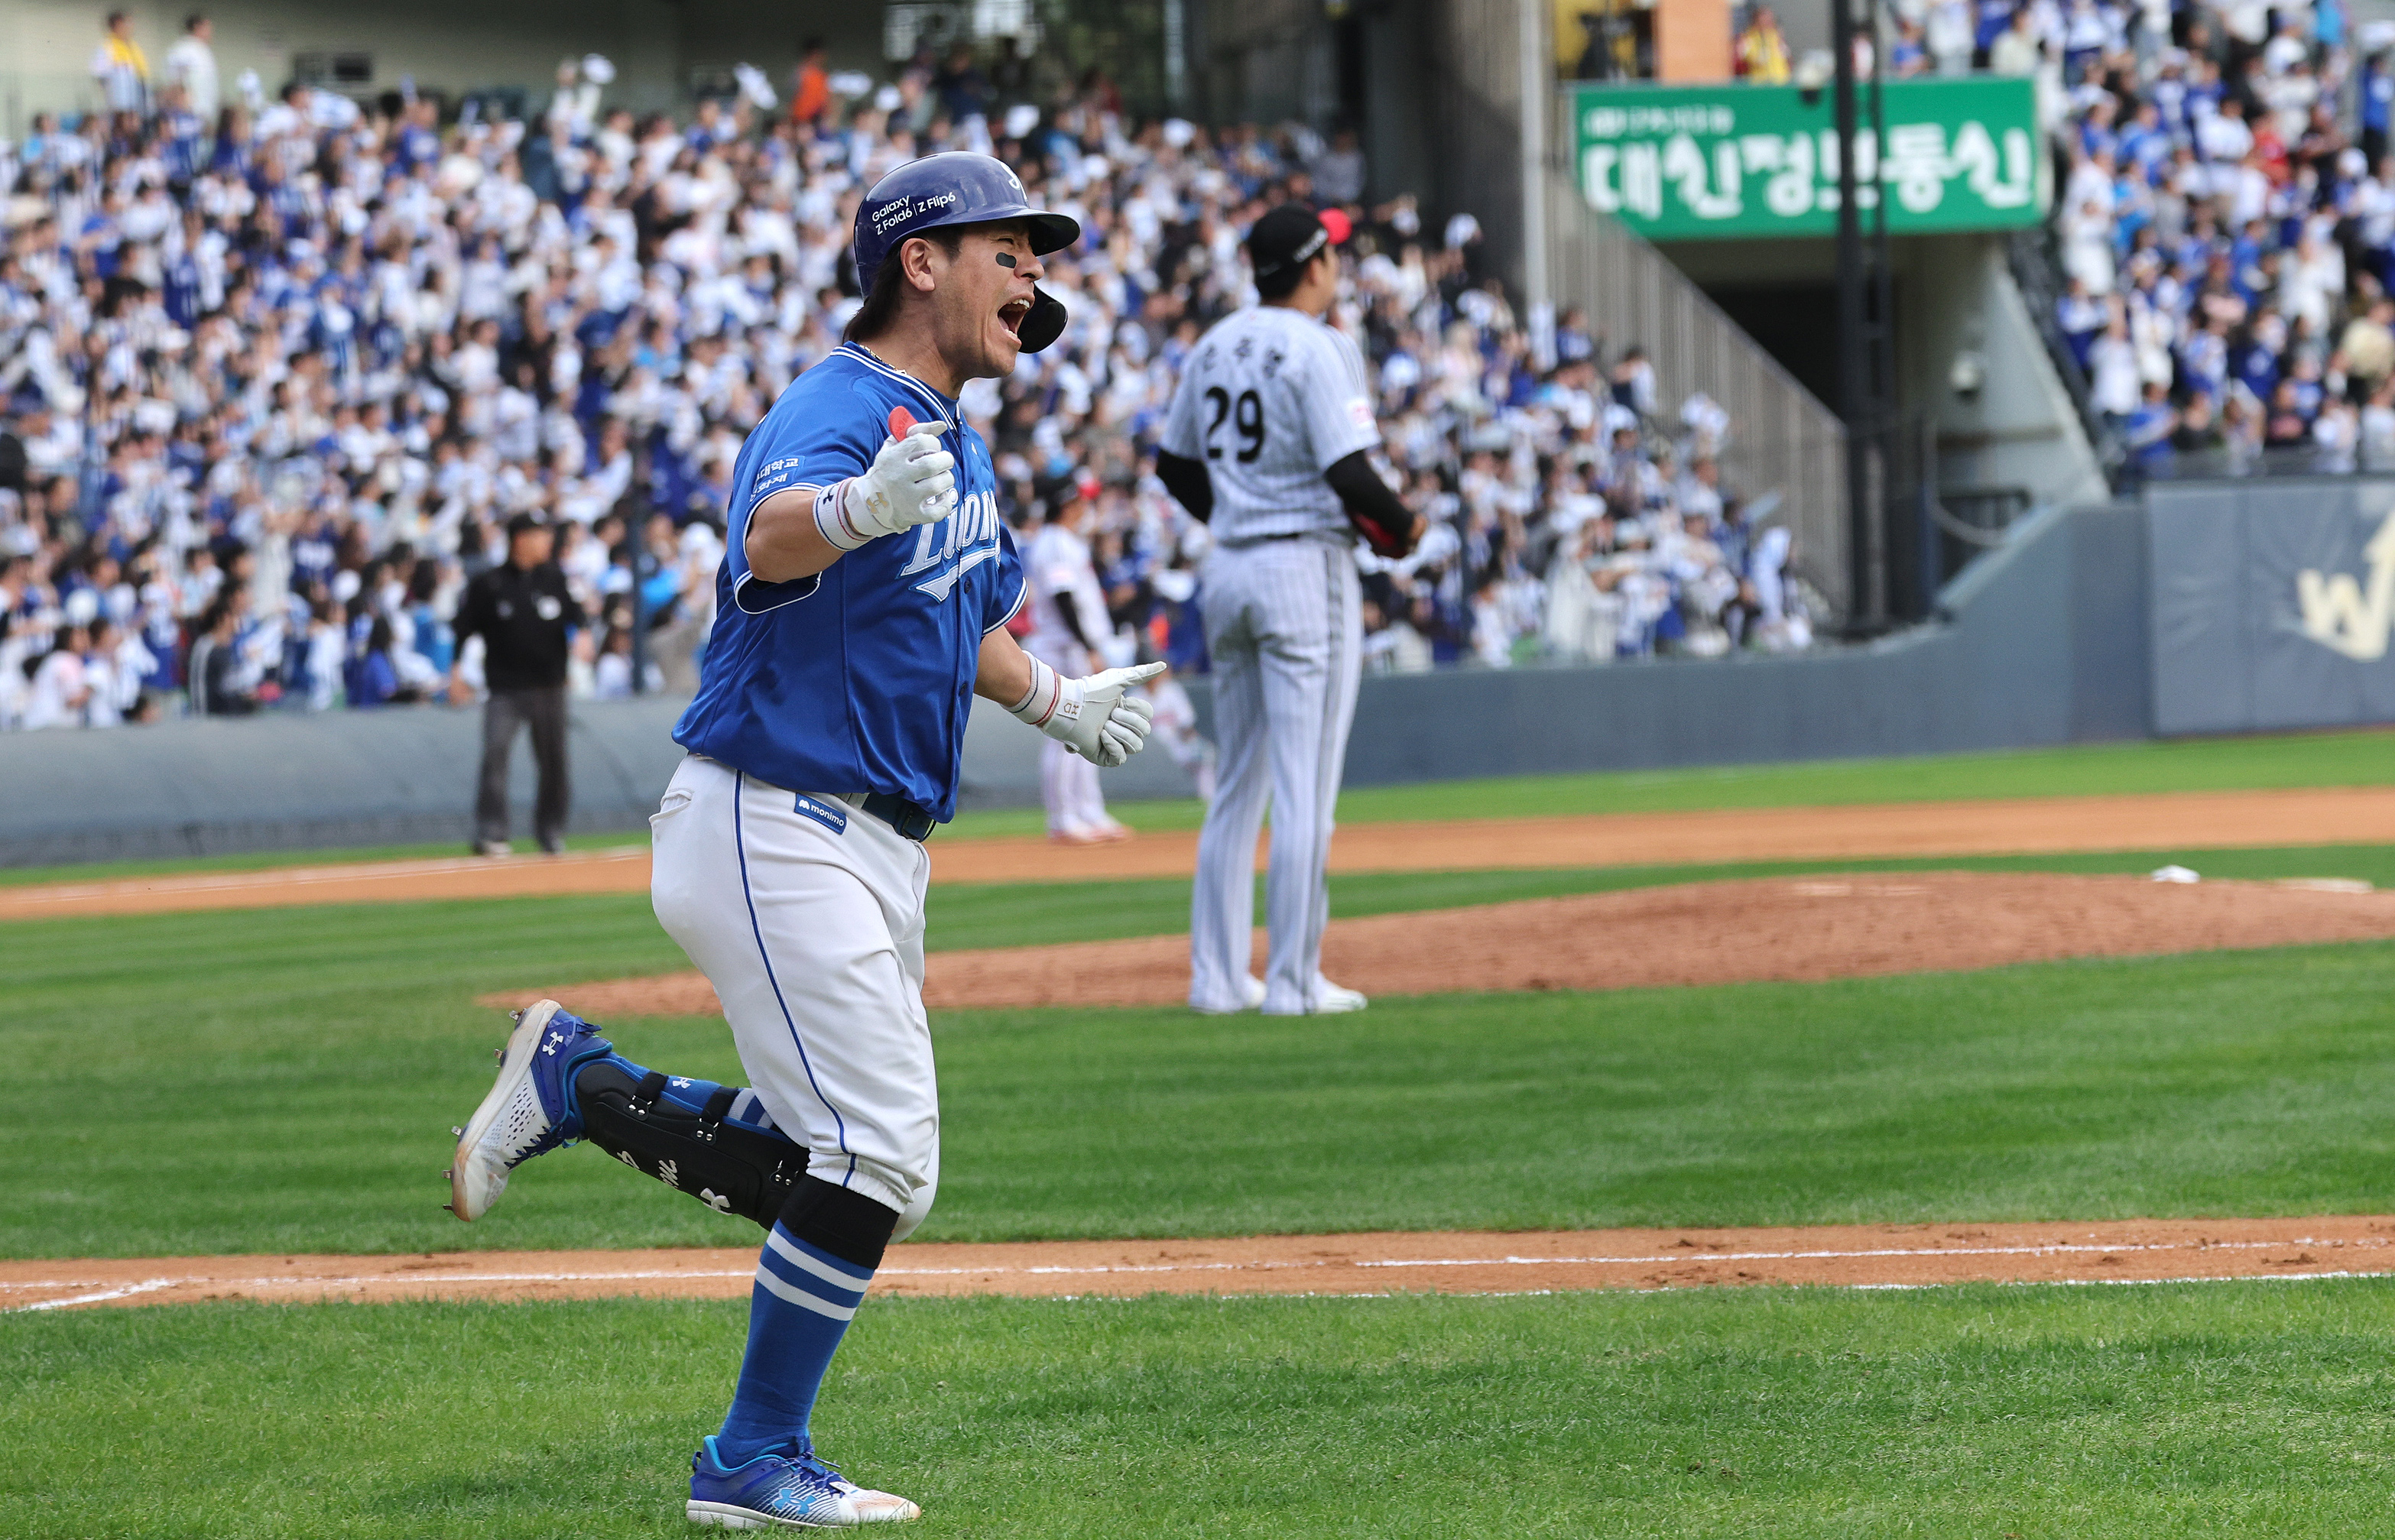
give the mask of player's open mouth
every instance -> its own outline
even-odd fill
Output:
[[[1012,334],[1019,336],[1020,326],[1031,308],[1031,299],[1019,297],[1008,301],[999,312],[999,318],[1002,325]]]

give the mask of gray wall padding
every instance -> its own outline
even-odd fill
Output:
[[[226,851],[390,844],[468,839],[480,750],[481,711],[430,706],[239,719],[203,719],[99,731],[14,733],[0,738],[0,782],[16,792],[0,808],[0,865],[25,865],[93,860],[153,859]],[[645,818],[681,753],[666,736],[681,703],[659,700],[576,705],[569,728],[576,832],[636,828]],[[528,838],[534,779],[528,738],[518,736],[511,780],[515,833]]]
[[[1457,672],[1367,679],[1346,769],[1351,785],[1484,776],[1952,752],[2139,737],[2150,731],[2145,643],[2145,542],[2141,511],[2132,504],[2044,513],[2024,526],[2012,544],[1970,568],[1942,597],[1947,619],[1865,646],[1794,655],[1661,661],[1578,669]]]
[[[2395,662],[2388,648],[2388,606],[2371,598],[2395,576],[2375,577],[2370,548],[2384,531],[2395,530],[2395,479],[2343,477],[2158,486],[2149,491],[2150,559],[2155,575],[2151,623],[2157,731],[2172,733],[2267,731],[2370,724],[2395,720]],[[2330,630],[2367,655],[2349,655],[2308,634],[2301,595],[2306,573],[2323,588],[2345,586],[2358,604],[2344,615],[2348,629]]]
[[[2134,504],[2042,514],[1946,590],[1942,621],[1871,645],[1795,655],[1367,678],[1346,767],[1351,785],[1502,775],[1965,751],[2143,736],[2151,731],[2145,514]],[[444,840],[466,842],[479,742],[479,711],[432,707],[0,736],[0,865]],[[668,734],[682,703],[664,700],[578,704],[572,717],[576,830],[639,829],[681,755]],[[979,702],[967,736],[962,806],[1035,806],[1041,737]],[[1111,798],[1187,796],[1190,783],[1159,744],[1105,780]],[[519,743],[513,787],[520,836],[533,793],[528,746]],[[1191,688],[1202,721],[1210,716],[1202,680]]]

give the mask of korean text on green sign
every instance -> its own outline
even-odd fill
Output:
[[[1581,86],[1575,99],[1578,179],[1587,202],[1653,240],[1822,235],[1835,232],[1839,154],[1830,91],[1808,104],[1795,87],[1727,86],[1697,87]],[[2036,223],[2048,203],[2051,173],[2036,125],[2032,83],[2027,79],[1977,77],[1886,83],[1885,92],[1886,149],[1866,125],[1857,140],[1858,205],[1869,215],[1885,190],[1890,232],[1909,233],[2018,228]]]

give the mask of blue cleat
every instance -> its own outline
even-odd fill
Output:
[[[909,1520],[921,1517],[917,1504],[893,1494],[856,1487],[801,1445],[792,1453],[766,1453],[730,1468],[719,1460],[715,1437],[709,1435],[693,1458],[693,1474],[686,1517],[695,1523],[733,1529],[830,1528]]]
[[[581,1137],[581,1122],[571,1090],[571,1072],[589,1058],[612,1052],[612,1046],[591,1025],[563,1011],[554,1000],[543,1000],[519,1014],[516,1026],[500,1054],[500,1069],[495,1085],[463,1129],[449,1176],[453,1186],[452,1210],[460,1220],[471,1221],[487,1212],[504,1191],[510,1170],[524,1161]]]

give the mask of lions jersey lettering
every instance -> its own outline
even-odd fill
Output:
[[[1001,523],[994,492],[971,494],[960,499],[958,511],[946,520],[919,527],[914,557],[901,570],[901,576],[909,576],[953,561],[939,576],[914,585],[919,590],[945,602],[960,577],[981,563],[1000,558],[999,533]]]
[[[844,346],[790,385],[745,444],[732,481],[725,560],[718,574],[718,619],[696,696],[673,733],[681,745],[795,793],[881,792],[907,798],[944,821],[951,816],[982,638],[1009,620],[1026,597],[1022,567],[999,510],[995,468],[987,448],[969,426],[950,426],[939,438],[957,460],[959,507],[947,519],[868,542],[815,576],[772,584],[748,570],[747,523],[760,504],[788,490],[822,490],[865,471],[889,438],[893,416],[962,425],[958,405],[854,345]]]

